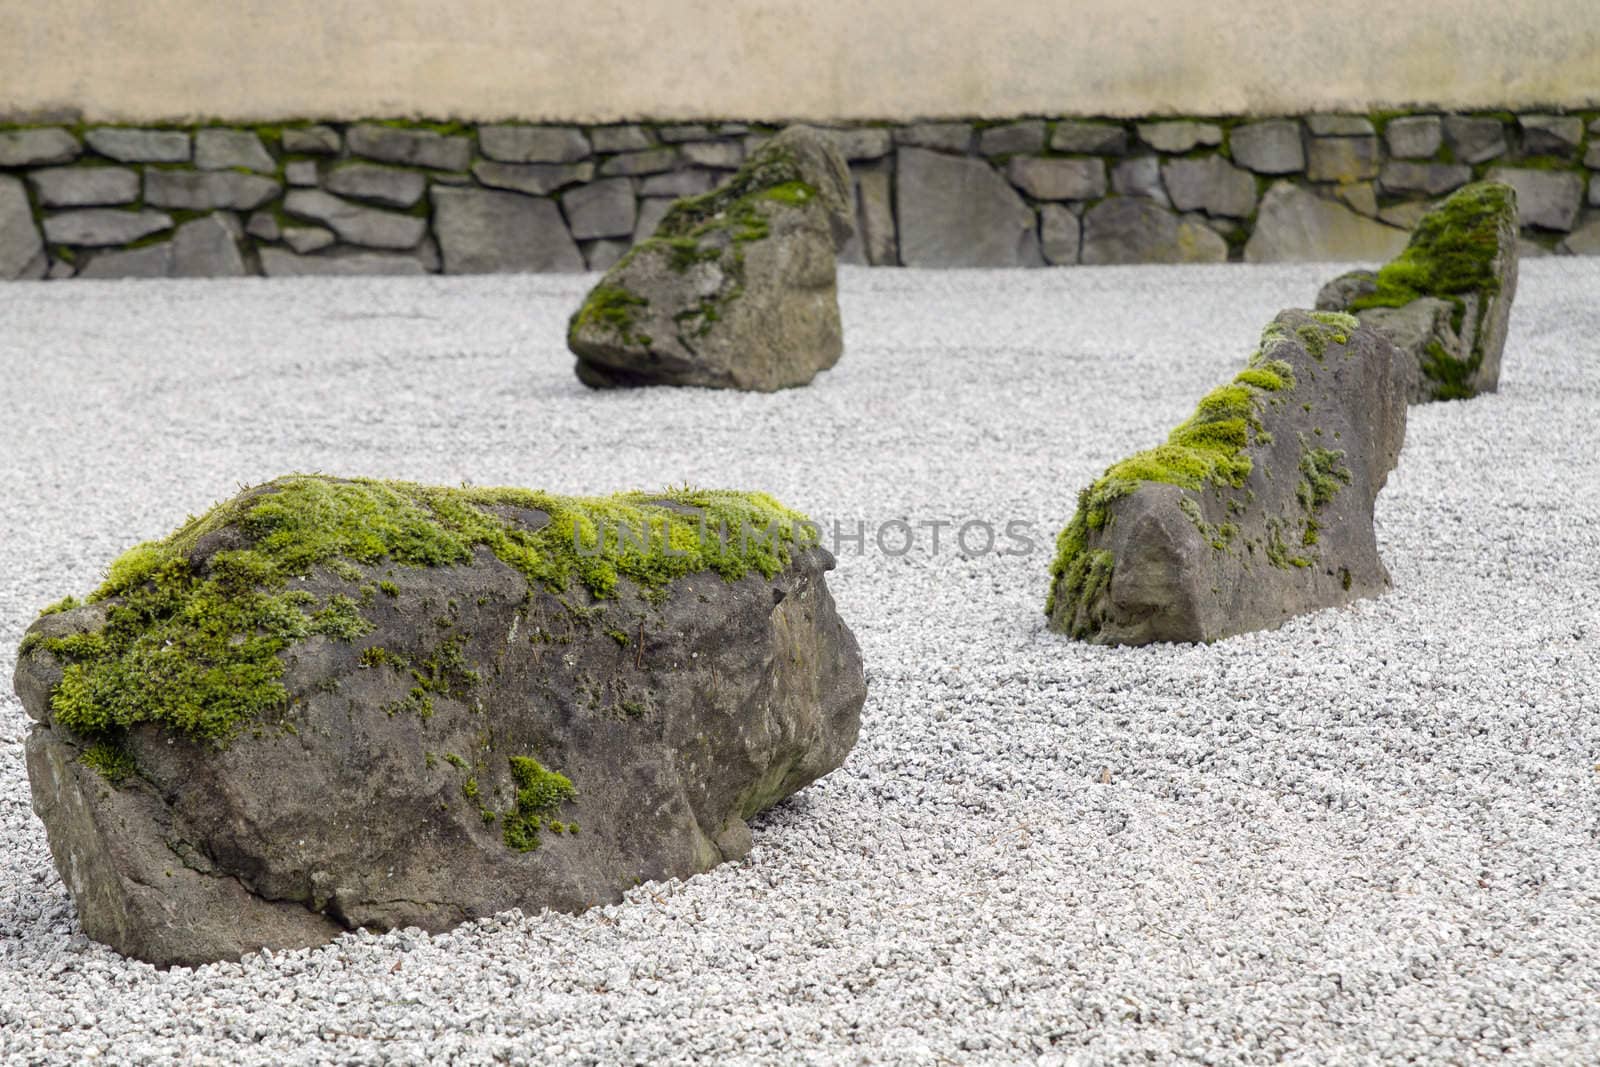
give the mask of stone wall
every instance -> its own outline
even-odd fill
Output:
[[[248,127],[0,126],[0,279],[601,270],[654,228],[672,198],[704,192],[727,175],[773,127],[738,122],[604,126],[438,125],[369,122]],[[923,267],[989,267],[1124,263],[1388,259],[1429,203],[1474,178],[1500,177],[1519,189],[1526,254],[1600,252],[1600,112],[1575,113],[1314,115],[1302,118],[1117,120],[1053,119],[856,126],[835,132],[857,182],[858,236],[845,251],[846,262]]]

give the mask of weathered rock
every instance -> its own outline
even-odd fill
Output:
[[[1078,262],[1081,238],[1081,222],[1067,207],[1057,204],[1045,204],[1040,209],[1041,250],[1046,261],[1053,265],[1073,265]]]
[[[490,125],[478,128],[479,148],[488,159],[504,163],[519,164],[538,163],[553,164],[572,163],[588,158],[592,151],[588,138],[578,129],[569,127]]]
[[[1053,151],[1102,155],[1122,155],[1128,150],[1128,138],[1126,130],[1122,126],[1105,123],[1063,120],[1057,123],[1050,137],[1049,145]]]
[[[638,151],[654,147],[655,141],[644,128],[636,125],[622,125],[592,128],[589,135],[594,151],[600,153],[613,153]]]
[[[0,132],[0,167],[27,167],[70,162],[78,157],[82,150],[76,138],[66,130],[58,128],[33,128]]]
[[[415,276],[429,273],[429,267],[419,253],[339,252],[320,255],[302,255],[283,249],[267,247],[260,250],[262,273],[268,277],[337,276]],[[288,230],[285,235],[303,231]]]
[[[1503,167],[1494,167],[1486,175],[1489,181],[1506,183],[1516,189],[1516,207],[1522,224],[1568,233],[1575,225],[1584,194],[1584,179],[1582,175],[1569,171],[1556,171]]]
[[[250,236],[265,241],[278,241],[282,235],[282,229],[275,215],[268,211],[256,211],[249,218],[244,231]]]
[[[712,189],[717,183],[712,173],[708,170],[695,168],[678,170],[646,177],[641,181],[640,192],[641,197],[661,197],[678,198],[702,195]]]
[[[1524,155],[1573,155],[1582,143],[1584,130],[1583,120],[1579,116],[1567,115],[1563,116],[1543,114],[1519,116],[1518,122],[1522,135],[1522,150]]]
[[[210,172],[161,169],[147,169],[144,176],[144,192],[146,205],[167,208],[202,211],[223,210],[250,211],[277,197],[283,188],[281,184],[267,177],[227,171]]]
[[[47,216],[44,222],[45,239],[50,243],[89,247],[124,245],[172,228],[174,220],[165,213],[151,210],[133,211],[103,208],[62,212]]]
[[[606,271],[619,262],[632,246],[628,240],[606,239],[588,241],[581,248],[588,270],[592,272]]]
[[[1418,223],[1404,252],[1378,272],[1358,271],[1332,280],[1317,296],[1318,309],[1355,312],[1362,324],[1386,336],[1402,354],[1407,394],[1411,402],[1468,397],[1497,389],[1500,363],[1517,282],[1518,247],[1517,192],[1504,184],[1480,183],[1468,186],[1427,213]]]
[[[1420,163],[1392,160],[1383,166],[1378,180],[1386,192],[1403,194],[1410,193],[1419,193],[1430,196],[1436,196],[1458,188],[1472,180],[1472,170],[1469,166],[1457,164]]]
[[[306,188],[315,187],[320,183],[320,175],[318,163],[312,160],[295,160],[287,163],[284,168],[284,175],[285,181],[289,186]]]
[[[978,140],[978,151],[985,156],[1009,155],[1019,153],[1036,153],[1043,148],[1045,140],[1045,124],[1039,120],[1026,120],[980,130]]]
[[[292,154],[325,155],[338,155],[342,149],[342,143],[338,131],[325,125],[314,125],[305,127],[292,127],[283,129],[281,142],[284,152]]]
[[[1380,217],[1380,212],[1375,188],[1372,182],[1361,182],[1337,186],[1336,195],[1347,204],[1359,213],[1368,217]]]
[[[1138,124],[1137,129],[1140,139],[1157,151],[1169,153],[1183,153],[1198,147],[1212,147],[1222,144],[1222,129],[1214,124],[1189,121],[1165,121]]]
[[[901,148],[895,185],[901,261],[907,267],[1011,267],[1041,264],[1035,214],[1005,179],[983,160],[945,155],[917,148]]]
[[[199,130],[195,135],[194,150],[195,166],[201,170],[220,170],[242,168],[266,174],[275,174],[277,167],[276,162],[254,132],[244,130],[211,128]]]
[[[378,161],[448,171],[466,171],[471,160],[472,146],[470,137],[455,135],[445,135],[432,130],[405,129],[371,124],[353,126],[347,133],[347,144],[352,154]]]
[[[730,181],[707,195],[674,204],[653,237],[641,243],[596,286],[571,321],[568,337],[580,380],[594,387],[654,384],[693,385],[766,391],[804,384],[837,361],[843,346],[835,283],[835,256],[852,232],[854,211],[848,169],[830,139],[809,127],[792,127],[762,147]]]
[[[742,163],[744,156],[744,148],[741,143],[734,141],[714,141],[681,144],[678,148],[683,160],[692,165],[727,170],[735,169]]]
[[[1097,199],[1107,195],[1107,178],[1104,163],[1099,159],[1071,158],[1044,158],[1029,156],[1013,156],[1007,167],[1007,175],[1012,183],[1034,198],[1044,200],[1078,200]]]
[[[802,543],[804,519],[761,494],[683,491],[587,501],[519,490],[473,491],[295,476],[247,491],[167,539],[124,556],[92,603],[43,617],[24,640],[14,684],[34,722],[25,747],[34,805],[85,932],[121,952],[160,965],[196,965],[259,950],[318,945],[351,928],[440,930],[512,908],[574,911],[613,901],[638,881],[689,877],[750,851],[748,819],[839,766],[855,742],[866,688],[859,649],[835,609],[824,578],[833,558]],[[217,630],[193,626],[183,608],[197,603]]]
[[[832,129],[825,131],[833,140],[842,157],[848,162],[866,162],[881,159],[893,150],[893,139],[890,129],[877,127],[859,127],[843,129]]]
[[[1385,129],[1385,135],[1391,156],[1398,159],[1423,159],[1433,157],[1442,145],[1443,137],[1443,128],[1441,120],[1437,115],[1399,117],[1389,121]]]
[[[1379,151],[1377,138],[1373,136],[1342,136],[1338,137],[1313,137],[1310,141],[1306,174],[1311,180],[1345,183],[1377,178],[1379,171]]]
[[[884,169],[860,169],[855,173],[857,198],[857,233],[862,243],[865,260],[869,265],[898,265],[898,245],[892,203],[892,183],[890,173]]]
[[[55,260],[50,263],[46,276],[50,280],[65,280],[76,276],[77,272],[76,266],[63,260]]]
[[[1289,182],[1278,182],[1263,196],[1254,228],[1245,248],[1244,259],[1249,262],[1381,260],[1395,256],[1404,247],[1407,237],[1405,231],[1386,226]]]
[[[41,207],[48,208],[121,205],[135,202],[139,198],[140,176],[132,169],[112,166],[94,167],[65,166],[34,170],[27,176]]]
[[[600,174],[604,176],[638,176],[672,171],[677,166],[678,152],[673,148],[657,148],[612,156],[601,164]]]
[[[44,277],[49,268],[43,242],[34,220],[26,190],[18,179],[0,174],[0,281],[24,279],[32,280]]]
[[[1165,186],[1174,207],[1181,211],[1202,211],[1212,215],[1245,218],[1256,209],[1256,180],[1250,172],[1234,166],[1218,154],[1194,158],[1183,158],[1164,161],[1161,168]]]
[[[1269,120],[1239,126],[1232,131],[1229,138],[1230,150],[1235,161],[1254,172],[1271,175],[1297,173],[1305,169],[1306,161],[1301,129],[1297,122],[1290,120]]]
[[[675,200],[657,197],[643,199],[639,202],[638,217],[632,239],[632,244],[638,244],[654,235],[660,224],[672,207]]]
[[[972,146],[973,128],[970,123],[941,122],[918,124],[899,128],[894,131],[894,138],[897,144],[938,151],[964,153]]]
[[[1126,196],[1145,197],[1165,206],[1170,206],[1170,201],[1161,180],[1160,159],[1154,156],[1140,156],[1121,161],[1114,166],[1112,172],[1112,187],[1116,193]]]
[[[537,196],[543,196],[569,186],[590,181],[594,177],[595,164],[591,162],[568,164],[514,164],[480,161],[473,165],[472,174],[482,185]]]
[[[296,217],[323,224],[332,229],[344,242],[369,248],[401,250],[415,248],[426,234],[427,220],[418,217],[397,214],[363,206],[346,201],[320,190],[295,189],[284,198],[284,211]]]
[[[657,135],[663,143],[679,143],[693,141],[700,141],[710,139],[714,134],[711,128],[704,124],[677,124],[657,128]]]
[[[237,223],[230,215],[215,213],[179,225],[172,243],[171,277],[240,277],[249,273],[239,250],[238,241],[242,235]]]
[[[1369,119],[1363,116],[1326,114],[1309,115],[1305,121],[1313,137],[1345,137],[1371,135],[1375,134],[1375,128]]]
[[[573,237],[579,240],[630,236],[638,218],[636,204],[631,181],[619,178],[601,180],[573,189],[562,197],[562,209]]]
[[[1166,444],[1117,463],[1080,495],[1077,512],[1059,538],[1047,608],[1051,628],[1094,643],[1206,642],[1279,625],[1294,616],[1385,593],[1391,582],[1378,553],[1373,525],[1373,504],[1402,448],[1406,414],[1404,386],[1392,344],[1343,313],[1287,311],[1276,316],[1246,370],[1202,400],[1194,416],[1172,432]]]
[[[294,252],[305,255],[327,248],[336,243],[337,238],[331,231],[321,227],[291,227],[282,228],[281,238]]]
[[[1504,127],[1498,119],[1457,116],[1447,116],[1444,120],[1444,130],[1447,141],[1458,162],[1474,164],[1496,157],[1508,151]]]
[[[84,137],[89,147],[102,155],[123,162],[184,162],[190,159],[191,148],[190,135],[185,132],[126,128],[102,127],[89,130]]]
[[[1589,256],[1600,255],[1600,217],[1591,219],[1577,228],[1561,242],[1561,251],[1568,254]]]
[[[410,208],[420,201],[428,185],[425,176],[415,171],[370,164],[357,163],[333,168],[322,178],[322,185],[330,192],[355,199],[398,208]]]
[[[1592,171],[1600,169],[1600,139],[1596,139],[1588,148],[1584,157],[1584,165]],[[1600,192],[1600,184],[1591,181],[1590,193],[1591,192],[1590,200],[1591,204],[1600,202],[1595,193]]]
[[[1408,232],[1412,230],[1422,218],[1434,205],[1425,201],[1410,201],[1383,208],[1379,211],[1378,218],[1387,225],[1398,227]]]
[[[1181,217],[1152,200],[1135,197],[1114,197],[1103,201],[1088,210],[1083,218],[1081,262],[1088,265],[1151,263],[1192,263],[1225,262],[1228,257],[1227,243],[1221,236],[1199,221]]]
[[[434,208],[434,231],[440,242],[445,273],[466,274],[517,272],[584,272],[585,263],[554,201],[511,193],[434,187],[430,194]]]
[[[165,241],[135,249],[106,251],[95,254],[77,273],[77,278],[93,280],[166,278],[171,276],[173,260],[173,241]]]

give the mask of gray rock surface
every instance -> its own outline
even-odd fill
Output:
[[[836,362],[842,351],[842,332],[836,293],[836,255],[853,232],[854,203],[848,168],[827,134],[805,127],[792,127],[761,147],[730,181],[704,197],[677,202],[655,233],[602,278],[570,321],[567,346],[577,355],[577,377],[591,387],[665,384],[766,391],[803,385]]]
[[[1383,208],[1378,212],[1378,218],[1384,223],[1410,232],[1433,205],[1425,201],[1409,201]]]
[[[919,123],[894,130],[894,138],[897,144],[946,152],[961,153],[968,151],[972,144],[974,131],[971,123],[951,122]]]
[[[1198,147],[1219,146],[1222,142],[1222,129],[1215,124],[1190,121],[1165,121],[1138,124],[1137,129],[1139,137],[1143,142],[1159,152],[1172,153],[1183,153]]]
[[[1375,128],[1369,119],[1364,116],[1328,114],[1309,115],[1306,120],[1306,125],[1314,137],[1344,137],[1370,135],[1375,134]]]
[[[1392,118],[1386,126],[1384,133],[1391,156],[1398,159],[1425,159],[1434,156],[1441,147],[1443,140],[1443,125],[1439,116],[1427,115]]]
[[[1275,628],[1295,616],[1386,593],[1392,582],[1379,554],[1373,523],[1374,501],[1399,457],[1406,426],[1405,384],[1392,344],[1342,313],[1280,312],[1262,336],[1261,348],[1234,384],[1241,401],[1207,399],[1169,438],[1168,450],[1188,449],[1197,473],[1173,474],[1172,481],[1144,480],[1130,472],[1160,465],[1152,459],[1111,471],[1082,495],[1051,575],[1050,628],[1096,643],[1209,642],[1253,630]],[[1238,422],[1232,450],[1215,451],[1216,430]]]
[[[652,148],[656,142],[643,127],[635,125],[619,125],[615,126],[596,127],[590,130],[589,137],[595,152],[604,153],[631,152]]]
[[[88,146],[100,154],[122,162],[184,162],[190,160],[191,144],[189,133],[177,131],[106,127],[98,127],[88,131],[84,136]]]
[[[321,180],[319,166],[315,160],[295,160],[284,164],[284,179],[287,185],[295,187],[309,188],[318,186]]]
[[[1444,131],[1446,139],[1459,163],[1474,164],[1505,154],[1508,147],[1503,124],[1497,119],[1460,116],[1447,116],[1444,120]]]
[[[369,248],[400,250],[415,248],[427,233],[427,220],[416,216],[396,214],[346,201],[321,190],[294,189],[285,197],[283,206],[286,213],[299,218],[322,224],[331,229],[345,242]]]
[[[1025,120],[979,130],[978,138],[978,152],[986,156],[1009,155],[1019,153],[1036,153],[1045,146],[1045,123],[1040,120]]]
[[[1234,166],[1219,155],[1165,160],[1161,167],[1164,184],[1174,207],[1181,211],[1203,211],[1208,214],[1238,218],[1248,217],[1256,208],[1256,180],[1250,172]]]
[[[678,162],[678,151],[674,148],[655,148],[616,155],[606,160],[600,166],[600,174],[604,176],[636,176],[660,173],[673,170]]]
[[[194,163],[199,170],[221,170],[241,168],[265,174],[276,174],[277,164],[256,133],[246,130],[211,128],[197,131],[194,140]]]
[[[1040,227],[1041,251],[1047,263],[1060,266],[1075,265],[1079,258],[1081,238],[1081,221],[1067,207],[1057,204],[1045,204],[1040,209]]]
[[[420,201],[427,187],[426,177],[415,171],[362,163],[333,167],[322,177],[322,185],[330,192],[355,199],[397,208],[410,208]]]
[[[842,156],[849,162],[860,162],[878,160],[889,154],[894,144],[891,130],[887,128],[869,127],[829,130],[829,134],[833,139]]]
[[[429,193],[434,207],[434,232],[440,243],[444,271],[451,274],[521,272],[582,272],[586,265],[554,201],[506,192],[434,187]]]
[[[134,203],[139,198],[140,180],[137,172],[128,168],[111,166],[99,167],[62,166],[39,169],[29,173],[28,180],[41,207],[49,208],[122,205]]]
[[[76,277],[89,280],[143,279],[171,277],[173,264],[173,241],[164,241],[135,249],[96,252],[78,271]]]
[[[1128,134],[1122,126],[1106,123],[1063,120],[1057,123],[1050,136],[1049,146],[1053,151],[1101,155],[1122,155],[1128,150]]]
[[[580,247],[587,267],[590,272],[605,271],[616,265],[631,248],[631,242],[626,240],[608,239],[588,241]]]
[[[1586,167],[1592,171],[1600,170],[1600,138],[1596,138],[1590,145],[1585,154],[1583,162]],[[1596,202],[1594,194],[1598,187],[1591,180],[1591,203]]]
[[[278,241],[282,235],[282,228],[276,216],[269,211],[261,210],[251,214],[245,226],[245,232],[250,236],[265,241]]]
[[[898,266],[898,246],[892,196],[892,178],[888,170],[880,169],[860,169],[856,174],[857,222],[857,235],[862,243],[865,261],[872,266]]]
[[[323,155],[338,155],[342,149],[341,137],[336,129],[325,125],[314,125],[305,127],[287,127],[282,132],[282,144],[284,152],[292,154]]]
[[[1580,225],[1561,242],[1561,250],[1567,254],[1589,256],[1600,256],[1600,217],[1596,217]]]
[[[160,965],[197,965],[257,951],[321,945],[348,928],[445,930],[507,909],[576,911],[617,900],[637,882],[694,875],[749,853],[748,819],[838,767],[856,741],[866,688],[859,648],[834,608],[824,575],[835,563],[824,549],[793,547],[768,578],[755,571],[731,581],[706,568],[681,576],[657,599],[624,577],[602,598],[575,580],[551,589],[481,547],[448,566],[411,565],[382,553],[336,556],[295,582],[295,592],[360,613],[359,637],[290,639],[274,656],[290,706],[216,744],[160,723],[137,724],[113,741],[133,768],[113,783],[80,760],[94,742],[60,722],[49,698],[68,664],[42,644],[19,659],[15,687],[35,721],[25,746],[34,803],[86,934],[125,954]],[[530,538],[553,520],[537,494],[512,492],[475,510],[479,520]],[[51,638],[133,624],[113,597],[40,621],[33,632]],[[203,577],[219,551],[250,551],[260,535],[235,518],[178,554]],[[245,491],[236,507],[263,507],[309,480],[302,476]],[[660,526],[699,509],[669,500],[643,513]],[[375,596],[380,579],[396,594]]]
[[[0,281],[43,278],[49,269],[42,239],[34,219],[26,190],[19,179],[0,174]]]
[[[695,168],[678,170],[644,177],[640,183],[640,197],[661,197],[678,198],[702,195],[718,184],[711,171]]]
[[[1568,232],[1575,226],[1583,199],[1585,184],[1582,175],[1569,171],[1555,171],[1496,166],[1487,173],[1487,180],[1507,183],[1516,190],[1518,212],[1523,226],[1531,225],[1549,230]]]
[[[599,180],[572,190],[563,195],[561,205],[572,236],[579,240],[631,236],[637,220],[637,209],[632,184],[627,178]]]
[[[1171,203],[1161,180],[1160,159],[1154,156],[1139,156],[1117,162],[1112,171],[1112,187],[1115,192],[1122,195],[1148,198],[1168,207]]]
[[[1386,192],[1402,194],[1417,193],[1429,196],[1435,196],[1452,191],[1471,181],[1473,176],[1471,167],[1461,164],[1422,163],[1398,160],[1391,160],[1383,165],[1378,180]]]
[[[1107,177],[1104,162],[1098,159],[1062,158],[1044,158],[1029,156],[1013,156],[1006,167],[1007,175],[1011,182],[1032,198],[1044,200],[1080,200],[1097,199],[1107,195]]]
[[[1278,182],[1263,196],[1254,228],[1243,253],[1247,262],[1327,262],[1385,260],[1397,255],[1406,244],[1406,232],[1362,216],[1348,208],[1288,182]]]
[[[445,171],[466,171],[473,155],[471,138],[457,135],[446,135],[430,130],[403,129],[372,124],[360,124],[350,128],[346,134],[347,147],[352,154],[381,162],[416,166]]]
[[[146,205],[166,208],[203,211],[220,210],[251,211],[276,198],[284,189],[279,182],[263,176],[226,171],[209,172],[165,169],[146,169],[144,176],[144,196]]]
[[[242,235],[236,220],[224,213],[215,213],[180,224],[171,243],[172,249],[171,277],[185,278],[241,277],[249,273],[241,255],[238,242]]]
[[[1231,131],[1229,139],[1230,150],[1236,162],[1254,172],[1269,175],[1297,173],[1305,169],[1306,160],[1300,124],[1292,120],[1269,120],[1240,125]]]
[[[592,161],[570,164],[509,164],[481,160],[473,165],[472,174],[482,184],[489,187],[523,193],[534,196],[544,196],[566,187],[590,181],[594,177],[595,165]]]
[[[570,127],[503,125],[487,125],[479,127],[478,138],[481,153],[490,160],[513,164],[555,164],[572,163],[588,158],[592,151],[590,143],[581,130]]]
[[[374,252],[340,252],[317,255],[301,255],[285,249],[267,247],[260,250],[262,272],[266,277],[349,276],[417,276],[429,273],[429,267],[418,254]]]
[[[1583,142],[1584,126],[1581,116],[1535,114],[1518,116],[1518,124],[1522,137],[1522,151],[1524,155],[1573,155]]]
[[[736,169],[742,162],[744,157],[744,146],[738,141],[712,141],[680,144],[678,149],[683,160],[691,165],[726,170]]]
[[[82,149],[76,138],[67,130],[50,127],[32,128],[0,131],[0,167],[27,167],[71,162],[81,154]]]
[[[152,210],[130,211],[107,208],[92,208],[56,213],[46,217],[44,223],[45,238],[50,243],[85,247],[125,245],[171,228],[174,220],[165,213]]]
[[[1381,213],[1377,198],[1377,192],[1373,182],[1361,182],[1337,186],[1336,195],[1347,204],[1359,213],[1368,217],[1379,217]]]
[[[1310,139],[1307,160],[1307,175],[1312,181],[1346,183],[1376,178],[1379,172],[1379,146],[1376,136],[1314,137]]]
[[[654,235],[661,222],[670,210],[675,200],[659,197],[640,199],[638,209],[638,217],[632,241],[636,245]]]
[[[1225,239],[1202,223],[1179,215],[1149,199],[1134,197],[1112,197],[1087,210],[1083,218],[1081,260],[1085,265],[1106,265],[1148,263],[1218,263],[1227,261],[1228,249]]]
[[[333,232],[323,227],[307,226],[289,226],[282,229],[281,237],[294,253],[306,255],[330,247],[338,240]]]
[[[909,267],[999,267],[1033,265],[1041,262],[1034,212],[993,168],[980,159],[950,156],[909,146],[899,151],[895,187],[901,263]]]
[[[691,123],[657,127],[656,136],[664,143],[676,143],[707,140],[716,135],[709,125],[697,123]]]

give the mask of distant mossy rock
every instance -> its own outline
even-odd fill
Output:
[[[1345,313],[1286,310],[1269,325],[1245,370],[1201,400],[1195,414],[1171,433],[1166,443],[1118,462],[1079,496],[1077,512],[1058,538],[1046,611],[1051,628],[1094,643],[1203,642],[1278,625],[1293,616],[1380,594],[1391,585],[1375,544],[1373,502],[1400,454],[1406,419],[1404,383],[1392,344]]]
[[[1466,398],[1496,390],[1518,271],[1518,215],[1515,189],[1503,183],[1479,182],[1462,188],[1421,217],[1403,254],[1376,272],[1355,270],[1324,285],[1316,300],[1318,309],[1354,312],[1362,324],[1385,334],[1405,356],[1408,396],[1412,402]]]
[[[643,880],[690,877],[750,849],[747,819],[839,766],[855,743],[866,686],[857,643],[836,612],[823,575],[833,564],[800,516],[763,495],[686,489],[585,500],[516,489],[451,489],[295,475],[250,490],[119,559],[87,602],[62,601],[31,626],[19,651],[15,687],[34,723],[25,746],[34,807],[87,934],[122,952],[160,965],[205,963],[257,950],[319,944],[352,927],[440,929],[511,908],[575,910],[614,900]]]
[[[853,201],[848,168],[831,139],[808,127],[790,127],[757,150],[728,182],[706,194],[676,201],[651,237],[639,243],[605,274],[570,321],[568,339],[580,380],[595,388],[643,385],[684,385],[764,391],[802,385],[837,361],[843,349],[836,289],[836,254],[852,233]]]

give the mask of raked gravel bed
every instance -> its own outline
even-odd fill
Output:
[[[1396,584],[1390,596],[1206,647],[1090,648],[1043,629],[1050,542],[1082,486],[1117,456],[1155,442],[1243,360],[1277,309],[1308,304],[1334,267],[1113,268],[991,273],[844,270],[845,359],[808,388],[766,396],[663,389],[598,395],[576,383],[563,344],[565,321],[592,279],[545,277],[42,284],[0,286],[0,673],[9,680],[21,632],[46,602],[91,588],[117,552],[250,483],[295,470],[596,492],[679,483],[766,489],[847,535],[868,523],[866,551],[846,541],[830,585],[864,649],[870,688],[859,745],[845,767],[758,821],[751,856],[686,883],[647,885],[587,915],[507,915],[446,934],[352,935],[327,948],[163,973],[84,940],[30,807],[20,748],[28,724],[7,683],[0,701],[0,1055],[6,1062],[389,1063],[1159,1063],[1594,1062],[1600,1051],[1600,259],[1526,262],[1498,396],[1413,408],[1403,459],[1378,502],[1379,542]],[[872,534],[891,520],[1023,522],[1034,550],[1007,556],[952,551],[953,525],[905,556],[879,552]]]

